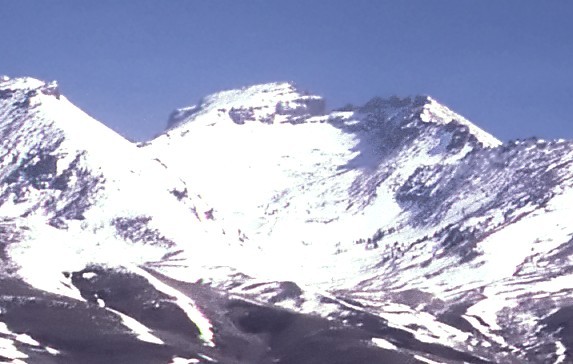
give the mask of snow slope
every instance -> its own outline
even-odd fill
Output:
[[[191,250],[211,245],[214,249],[225,243],[219,227],[201,221],[207,208],[197,196],[188,192],[186,184],[157,161],[142,154],[136,146],[81,111],[60,94],[56,83],[46,83],[28,78],[6,80],[0,84],[0,211],[3,240],[0,249],[3,264],[0,276],[11,280],[15,279],[42,291],[84,301],[80,293],[69,281],[69,272],[79,271],[92,264],[102,264],[112,267],[136,265],[159,260],[166,255],[186,249]],[[130,327],[137,327],[130,323],[133,319],[125,316],[123,321]]]
[[[207,96],[195,105],[176,110],[170,117],[167,130],[152,141],[134,145],[73,106],[59,91],[57,84],[24,78],[2,80],[0,93],[0,361],[51,362],[167,363],[171,362],[280,363],[345,362],[410,363],[564,363],[573,361],[571,277],[573,229],[569,223],[573,198],[573,144],[565,141],[522,140],[505,144],[430,97],[374,98],[362,106],[327,112],[325,100],[286,83],[257,85]]]
[[[177,170],[185,181],[192,182],[206,202],[214,208],[213,214],[240,242],[238,249],[231,248],[237,270],[266,281],[293,281],[305,287],[302,291],[337,292],[386,318],[391,305],[397,302],[406,305],[395,322],[405,319],[407,310],[413,310],[412,322],[398,325],[403,328],[420,321],[422,311],[434,320],[429,336],[452,343],[452,335],[462,337],[455,347],[479,354],[482,350],[500,353],[496,360],[511,362],[514,352],[524,360],[566,360],[560,350],[535,354],[534,348],[551,344],[553,336],[545,341],[536,336],[546,318],[569,301],[555,299],[555,292],[569,292],[566,269],[552,270],[551,279],[541,267],[527,279],[522,272],[531,268],[530,262],[557,256],[569,265],[568,244],[573,233],[566,223],[571,182],[572,144],[566,141],[519,140],[502,145],[497,139],[429,97],[373,99],[361,107],[319,114],[308,112],[303,120],[283,118],[278,106],[293,99],[309,97],[290,86],[278,93],[276,83],[214,94],[182,116],[166,132],[143,147],[172,169]],[[236,122],[231,110],[255,110],[247,122]],[[328,315],[329,309],[300,301],[298,305]],[[440,337],[437,333],[441,320],[454,328]],[[537,296],[530,297],[522,291],[534,287],[544,287]],[[535,340],[516,339],[515,332],[529,332]],[[525,313],[517,309],[525,299],[529,304]],[[453,333],[462,326],[470,338]],[[244,294],[261,295],[247,289]],[[515,286],[525,287],[515,293]]]
[[[285,271],[290,272],[297,256],[314,254],[322,258],[338,251],[351,249],[359,241],[365,242],[385,229],[401,230],[402,235],[414,236],[420,233],[419,218],[402,197],[403,186],[422,168],[452,168],[470,153],[495,147],[501,143],[429,97],[384,100],[376,98],[357,110],[318,115],[308,112],[304,121],[288,119],[289,115],[278,112],[279,106],[301,98],[320,100],[318,96],[303,95],[290,85],[269,84],[207,96],[208,101],[191,108],[195,111],[165,133],[142,147],[195,187],[207,204],[213,207],[215,218],[223,222],[228,233],[238,238],[252,255],[249,249],[262,250],[277,257],[287,257]],[[235,123],[230,109],[254,109],[254,117],[246,123]],[[461,219],[463,215],[453,209],[449,218],[428,228],[434,230]],[[259,275],[270,270],[266,269],[252,274]],[[271,124],[260,120],[274,119]],[[342,269],[341,274],[349,274]]]

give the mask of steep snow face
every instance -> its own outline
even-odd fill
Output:
[[[54,265],[50,269],[26,271],[28,281],[46,282],[46,272],[50,271],[57,275],[68,268],[65,261],[44,259],[46,253],[69,255],[71,251],[77,253],[80,261],[92,259],[108,260],[105,255],[114,256],[114,249],[122,250],[122,246],[135,243],[132,250],[122,258],[137,263],[149,260],[158,260],[171,249],[181,249],[177,244],[186,245],[189,249],[195,244],[205,244],[210,239],[205,232],[209,225],[201,224],[199,218],[207,208],[201,205],[201,200],[188,191],[185,183],[169,172],[159,161],[147,158],[136,146],[81,111],[60,94],[56,83],[46,83],[30,78],[8,80],[0,83],[0,215],[4,218],[27,218],[27,225],[38,234],[26,239],[27,243],[14,244],[9,247],[9,256],[18,260],[15,264],[33,266],[33,261],[43,265]],[[49,229],[65,231],[60,237]],[[155,247],[147,250],[140,245]]]
[[[484,147],[495,147],[501,145],[501,142],[496,138],[484,131],[468,120],[457,114],[448,108],[440,104],[435,100],[430,97],[427,97],[420,115],[420,120],[425,122],[441,124],[453,123],[467,127],[469,133],[475,137]]]
[[[233,123],[228,115],[196,112],[189,119],[142,147],[170,168],[177,170],[213,209],[211,216],[223,223],[227,234],[242,243],[227,250],[229,259],[225,264],[256,277],[264,277],[268,280],[291,280],[299,283],[327,287],[351,286],[370,277],[366,272],[378,271],[380,262],[399,241],[402,247],[422,237],[443,231],[465,219],[468,212],[483,209],[494,199],[493,186],[484,193],[488,198],[476,199],[473,185],[465,183],[462,173],[478,172],[480,163],[476,158],[472,166],[468,166],[474,155],[487,155],[501,143],[450,110],[427,97],[403,98],[394,97],[389,99],[375,98],[361,107],[306,118],[300,123],[281,123],[269,125],[255,121],[244,124]],[[241,90],[224,93],[234,98],[208,97],[220,103],[211,105],[211,110],[230,110],[244,100],[258,100],[255,93],[242,96]],[[274,85],[260,85],[247,90],[267,90]],[[495,169],[487,169],[495,177]]]
[[[295,122],[266,124],[257,118],[245,123],[233,123],[228,111],[240,107],[243,100],[258,100],[251,94],[244,96],[239,89],[228,98],[211,97],[210,114],[197,108],[177,125],[142,148],[179,172],[214,209],[210,214],[224,224],[227,234],[236,237],[243,246],[228,248],[230,259],[226,264],[257,279],[242,278],[233,284],[228,283],[230,273],[219,277],[215,271],[197,273],[197,278],[211,276],[214,282],[256,299],[267,299],[301,311],[318,312],[329,317],[347,317],[343,302],[329,307],[324,301],[354,302],[356,306],[388,320],[393,326],[410,332],[423,342],[436,340],[472,354],[495,353],[495,362],[535,362],[571,360],[562,350],[570,338],[566,328],[571,302],[567,297],[570,259],[573,230],[567,225],[573,177],[573,144],[562,141],[550,142],[534,139],[501,144],[498,140],[429,97],[374,99],[359,107],[304,118]],[[275,281],[295,282],[302,287],[298,295],[288,288],[283,302],[284,285],[272,286]],[[528,287],[535,287],[536,295],[527,294]],[[414,323],[427,329],[410,330]],[[171,274],[184,274],[169,267]],[[549,333],[540,339],[539,330]],[[265,89],[271,87],[262,85],[252,89]]]
[[[188,196],[184,182],[171,174],[156,160],[151,160],[142,155],[137,147],[78,109],[60,94],[55,83],[47,84],[37,80],[27,78],[10,80],[0,84],[0,149],[1,213],[5,216],[35,215],[84,220],[84,214],[104,205],[108,211],[111,204],[116,204],[113,209],[119,212],[136,211],[147,214],[158,208],[156,201],[160,200],[173,207],[187,204],[187,209],[194,209],[193,202],[201,203],[195,196]]]
[[[361,108],[322,114],[323,108],[302,108],[303,100],[320,100],[319,97],[300,94],[289,84],[271,84],[224,92],[207,97],[198,107],[188,108],[193,111],[182,121],[143,148],[180,174],[214,208],[213,215],[226,223],[227,231],[247,244],[266,248],[282,246],[287,250],[311,244],[332,249],[337,244],[353,243],[364,236],[373,235],[380,227],[411,224],[410,213],[396,198],[399,189],[419,167],[452,164],[462,159],[470,152],[499,145],[499,141],[428,97],[379,99],[375,98]],[[234,110],[253,110],[252,118],[238,122],[233,118]]]
[[[186,296],[169,297],[177,291],[160,286],[138,267],[186,249],[207,253],[205,246],[216,250],[224,243],[218,227],[200,220],[207,210],[199,198],[188,191],[186,184],[157,160],[148,158],[139,148],[81,111],[60,94],[57,83],[45,83],[31,78],[5,79],[0,84],[0,327],[7,326],[13,333],[0,333],[0,356],[16,362],[124,362],[125,358],[107,358],[110,346],[117,345],[133,348],[129,355],[134,362],[144,362],[155,356],[154,362],[167,362],[175,355],[158,348],[173,344],[170,340],[196,343],[198,352],[203,345],[212,346],[209,322]],[[86,267],[100,267],[119,282],[104,277],[105,283],[118,288],[106,287],[92,291],[91,286],[99,284],[99,276]],[[44,343],[18,342],[27,338],[15,332],[24,332],[39,336]],[[164,330],[167,321],[176,336],[155,336],[154,330]],[[102,346],[102,353],[83,349],[87,344]],[[188,349],[177,349],[180,355],[188,353]],[[70,360],[70,353],[79,357]],[[133,298],[128,292],[138,292]]]
[[[532,139],[504,144],[429,97],[373,99],[363,106],[326,113],[322,98],[302,93],[290,84],[277,83],[221,92],[173,113],[168,131],[151,142],[135,146],[75,108],[59,92],[58,85],[37,80],[0,78],[0,355],[15,361],[48,362],[60,360],[120,363],[130,362],[209,361],[230,363],[334,361],[383,363],[424,362],[472,363],[571,362],[571,277],[573,229],[569,223],[573,198],[573,143]],[[114,354],[114,344],[128,347],[126,357]],[[87,343],[97,348],[87,354],[81,347]]]

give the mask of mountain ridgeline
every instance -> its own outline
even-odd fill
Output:
[[[0,78],[0,363],[300,363],[573,363],[573,295],[569,272],[573,271],[573,226],[570,221],[573,198],[573,143],[565,140],[547,141],[534,138],[503,143],[429,96],[374,98],[363,105],[328,111],[323,97],[300,91],[291,83],[272,83],[219,92],[172,113],[165,131],[150,141],[133,144],[71,104],[55,83],[26,78]]]

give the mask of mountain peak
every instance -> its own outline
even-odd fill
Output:
[[[27,105],[29,106],[31,98],[41,93],[41,94],[55,96],[58,100],[60,97],[60,93],[57,81],[45,82],[34,78],[28,77],[11,78],[5,75],[0,76],[0,100],[10,98],[14,93],[24,94],[26,101],[23,105]]]
[[[257,122],[267,124],[271,124],[288,122],[295,123],[306,117],[325,114],[325,100],[321,97],[298,90],[292,83],[286,82],[274,82],[276,83],[259,84],[237,89],[228,90],[212,94],[201,99],[197,105],[178,109],[172,113],[168,122],[168,130],[196,119],[198,115],[210,116],[202,119],[212,124],[218,120],[224,122],[229,121],[236,124],[244,124],[248,122]]]
[[[471,134],[485,147],[495,147],[501,145],[501,141],[477,126],[473,123],[450,109],[429,96],[425,96],[426,101],[421,108],[420,120],[424,122],[446,125],[445,124],[453,123],[467,127],[470,134]]]
[[[465,118],[453,111],[430,96],[426,95],[418,95],[401,98],[397,96],[392,96],[387,98],[375,97],[370,100],[364,105],[360,107],[345,107],[340,111],[350,111],[361,114],[372,115],[377,120],[384,120],[396,122],[405,122],[413,120],[418,120],[424,123],[452,127],[458,126],[467,129],[468,134],[473,135],[478,142],[485,147],[495,147],[500,145],[501,143],[498,139],[486,132]]]
[[[46,82],[35,78],[29,77],[21,77],[11,78],[3,74],[0,78],[0,89],[21,90],[31,90],[40,88],[46,86]]]

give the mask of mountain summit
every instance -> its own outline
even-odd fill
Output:
[[[292,83],[272,83],[246,87],[241,89],[225,91],[213,94],[204,98],[196,105],[175,110],[168,121],[168,129],[180,124],[194,120],[211,120],[207,123],[231,121],[236,124],[244,124],[248,122],[257,122],[267,124],[271,124],[289,122],[293,123],[300,122],[311,116],[323,115],[325,111],[325,100],[318,96],[301,93]]]
[[[327,240],[326,244],[354,242],[367,232],[372,234],[390,219],[407,218],[395,199],[399,189],[417,169],[453,164],[465,158],[468,153],[499,146],[500,142],[467,120],[428,97],[373,99],[362,106],[343,111],[325,112],[323,100],[317,96],[301,95],[291,84],[265,84],[238,90],[225,91],[208,97],[197,106],[181,110],[193,110],[162,135],[146,144],[144,148],[172,169],[177,170],[184,180],[195,185],[207,203],[245,239],[252,241],[261,240],[261,247],[285,244],[288,250],[301,243],[308,243],[309,233],[315,246],[320,241]],[[348,230],[349,224],[362,227]]]
[[[58,85],[30,78],[0,78],[0,361],[19,363],[499,363],[564,363],[572,361],[570,278],[573,230],[569,222],[573,197],[573,143],[562,141],[526,140],[503,143],[429,96],[374,98],[363,105],[328,111],[323,98],[300,90],[290,83],[272,83],[219,92],[172,113],[165,132],[145,143],[133,144],[76,108],[60,93]]]

